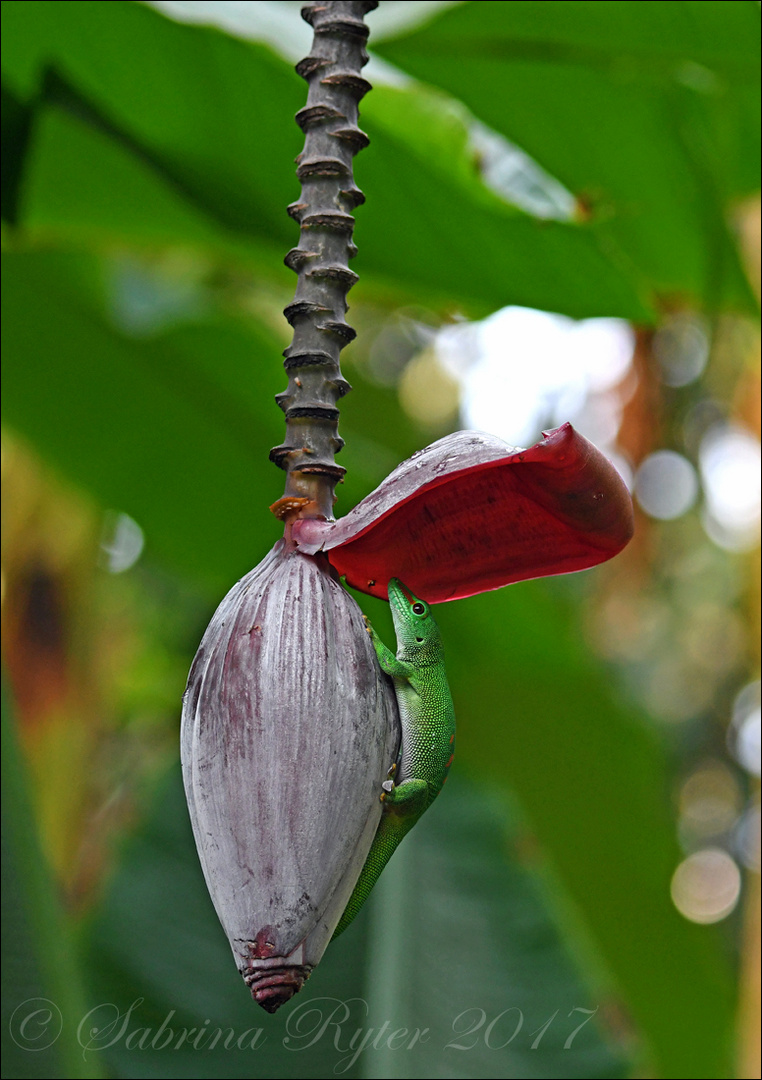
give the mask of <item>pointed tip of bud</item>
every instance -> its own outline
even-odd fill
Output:
[[[271,1014],[275,1013],[280,1007],[293,997],[298,989],[292,986],[284,986],[282,987],[266,988],[258,990],[252,991],[252,996],[255,1002],[261,1006],[266,1011]]]
[[[302,988],[311,971],[307,966],[286,965],[278,968],[268,968],[259,972],[252,972],[243,976],[255,1002],[269,1013],[274,1013]]]

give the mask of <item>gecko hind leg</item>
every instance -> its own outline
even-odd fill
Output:
[[[396,786],[391,779],[392,789],[382,793],[383,809],[378,828],[362,870],[346,908],[332,936],[332,941],[341,934],[351,922],[363,905],[374,885],[399,843],[416,822],[427,805],[429,793],[428,786],[425,780],[409,779]]]
[[[429,799],[429,786],[426,780],[411,778],[399,784],[392,783],[391,789],[385,789],[381,797],[386,811],[391,812],[401,818],[406,818],[414,814],[414,821],[426,809]]]

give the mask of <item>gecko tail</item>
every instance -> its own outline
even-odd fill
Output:
[[[414,823],[397,814],[385,812],[382,816],[368,855],[349,901],[330,940],[335,940],[350,924],[361,909],[386,865],[402,839]]]

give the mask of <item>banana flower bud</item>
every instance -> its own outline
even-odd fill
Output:
[[[360,873],[380,817],[382,784],[399,748],[399,718],[392,686],[378,665],[358,607],[339,582],[339,574],[359,590],[386,598],[389,579],[396,576],[428,603],[454,599],[529,578],[583,569],[607,560],[624,547],[633,531],[632,500],[618,472],[595,447],[566,423],[528,450],[517,450],[488,435],[461,431],[431,445],[400,465],[373,493],[338,522],[305,518],[294,521],[272,552],[231,590],[214,615],[192,666],[183,707],[182,756],[185,785],[197,846],[209,890],[243,976],[257,1002],[272,1012],[300,988],[328,944]]]
[[[377,664],[360,609],[322,556],[309,557],[280,540],[263,561],[232,588],[213,616],[193,663],[183,704],[181,751],[185,789],[199,855],[209,891],[241,972],[257,1003],[272,1012],[298,991],[323,952],[351,894],[381,816],[380,787],[397,753],[400,726],[393,689]]]

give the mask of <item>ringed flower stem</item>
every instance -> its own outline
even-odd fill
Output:
[[[292,343],[284,352],[288,386],[276,399],[286,418],[285,442],[271,450],[270,459],[287,473],[284,496],[270,508],[288,524],[298,517],[333,519],[334,489],[346,471],[334,461],[344,442],[338,434],[339,399],[351,389],[340,370],[340,351],[356,334],[346,321],[348,291],[358,279],[347,264],[355,254],[353,210],[365,200],[353,179],[353,157],[370,141],[358,126],[358,103],[371,86],[360,74],[367,61],[365,13],[377,7],[377,0],[322,0],[304,5],[301,16],[315,29],[311,53],[295,67],[309,85],[307,104],[295,117],[305,134],[304,149],[297,159],[297,176],[302,186],[299,200],[287,208],[290,215],[301,224],[299,244],[286,255],[285,263],[299,275],[295,296],[283,312],[294,330]]]

